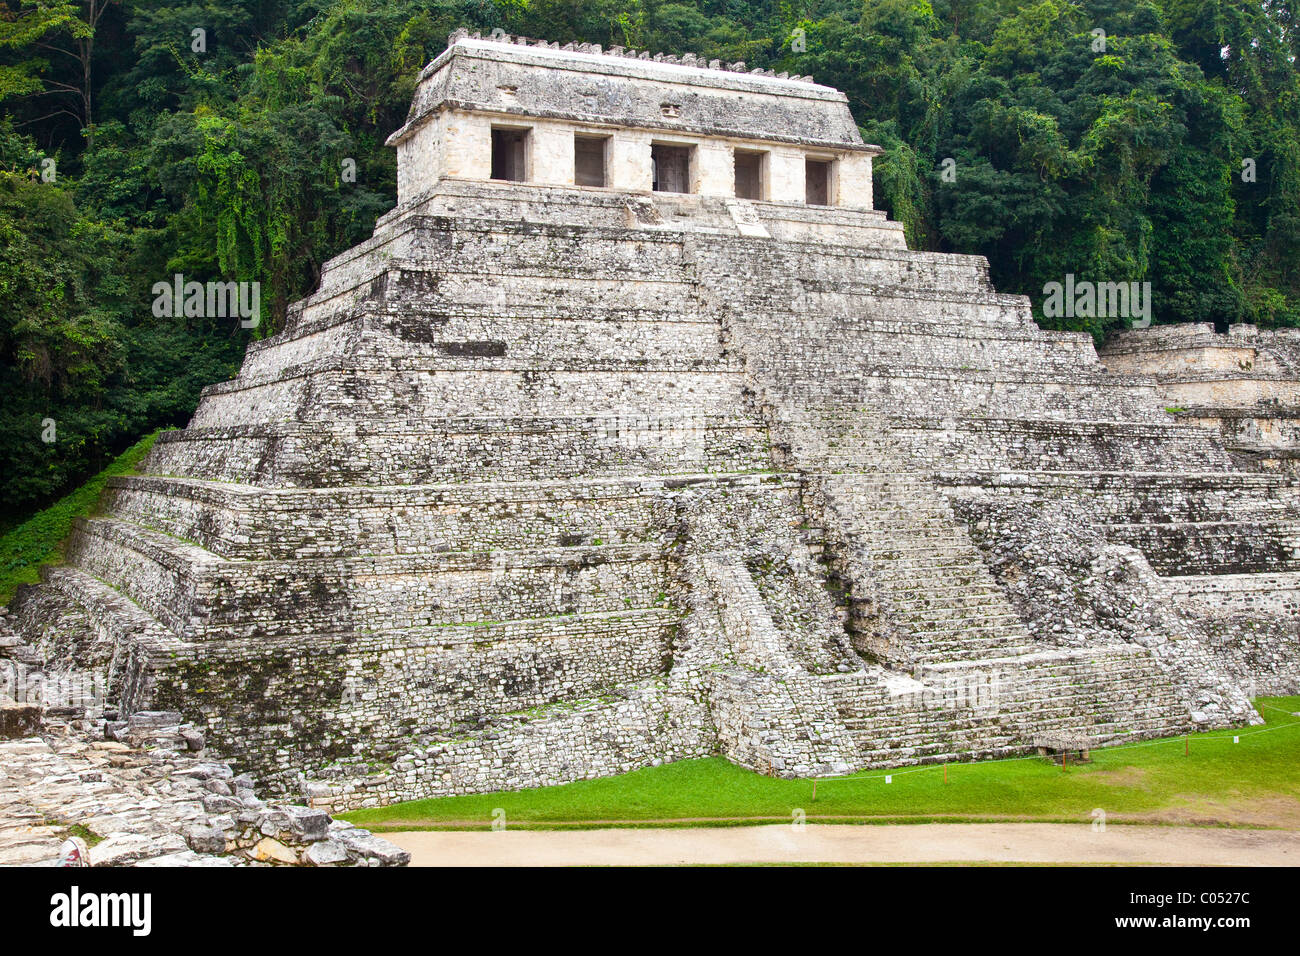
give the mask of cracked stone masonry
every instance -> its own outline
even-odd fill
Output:
[[[1300,568],[1292,406],[1300,375],[1286,348],[1239,328],[1229,340],[1173,343],[1161,329],[1127,333],[1100,360],[1089,335],[1039,330],[1025,298],[995,292],[983,257],[908,251],[901,226],[873,208],[871,159],[841,93],[803,78],[687,58],[459,33],[421,75],[407,123],[395,133],[399,200],[367,241],[326,263],[318,292],[291,307],[285,330],[250,346],[238,378],[207,388],[188,428],[162,434],[138,475],[111,479],[99,515],[77,523],[62,563],[12,602],[7,656],[54,674],[95,674],[120,716],[171,711],[229,763],[229,772],[169,771],[218,798],[179,854],[225,842],[247,859],[301,818],[244,820],[220,782],[248,773],[280,795],[331,811],[422,797],[558,784],[711,753],[784,778],[1028,753],[1047,736],[1103,744],[1257,722],[1248,696],[1300,689]],[[1281,357],[1231,374],[1258,384],[1259,404],[1225,408],[1221,362],[1245,349]],[[389,861],[334,837],[284,854]]]

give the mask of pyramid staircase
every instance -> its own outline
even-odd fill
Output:
[[[916,759],[950,759],[954,751],[1005,753],[1049,728],[1103,740],[1177,732],[1189,726],[1191,703],[1156,659],[1143,648],[1128,645],[1069,648],[1029,633],[951,505],[954,489],[943,478],[975,470],[958,453],[992,454],[1025,445],[1036,428],[1067,435],[1064,443],[1042,448],[1041,460],[1061,461],[1072,436],[1093,431],[1102,456],[1128,441],[1129,456],[1169,454],[1186,467],[1231,468],[1231,461],[1198,431],[1170,423],[1150,426],[1151,388],[1142,381],[1113,384],[1078,338],[1040,332],[1028,319],[1023,300],[993,294],[978,275],[965,282],[941,271],[960,267],[949,259],[910,270],[916,281],[892,286],[864,280],[882,267],[874,247],[822,257],[787,243],[778,262],[760,259],[761,274],[741,272],[724,288],[710,287],[711,304],[724,316],[728,346],[741,356],[770,425],[778,464],[806,476],[806,503],[824,532],[829,567],[847,593],[855,647],[882,666],[908,671],[921,685],[887,700],[855,678],[842,711],[870,762],[909,737],[881,720],[882,713],[907,713],[910,700],[997,701],[945,752],[945,733],[934,733],[924,748],[901,745]],[[1013,466],[1004,458],[993,462],[1004,480]],[[1096,458],[1075,467],[1103,473]],[[887,268],[896,272],[897,253],[889,253]]]

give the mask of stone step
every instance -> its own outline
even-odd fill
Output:
[[[1008,629],[1023,633],[1023,625],[1018,617],[1001,609],[991,610],[987,613],[963,613],[954,609],[920,614],[909,612],[897,614],[897,620],[906,624],[914,635],[941,634],[957,631],[968,632]]]
[[[910,614],[932,610],[937,612],[987,609],[990,614],[993,609],[1005,608],[1005,598],[990,587],[983,591],[968,587],[955,587],[936,593],[925,590],[896,588],[889,591],[889,601],[899,613]]]
[[[490,420],[432,416],[424,420],[348,423],[252,423],[163,433],[144,465],[154,475],[213,479],[267,487],[414,485],[447,482],[503,482],[532,480],[672,476],[706,473],[753,473],[771,470],[767,429],[758,421],[707,415],[629,415]]]
[[[718,361],[723,358],[716,321],[677,307],[647,309],[607,307],[558,310],[549,302],[546,306],[442,303],[435,307],[399,309],[378,308],[364,303],[356,308],[326,315],[310,325],[300,325],[293,334],[264,340],[248,351],[239,376],[245,379],[264,377],[278,369],[332,357],[363,359],[432,358],[444,367],[496,367],[508,363],[553,368],[592,362],[611,367],[669,362],[687,366],[703,361]]]
[[[558,378],[567,374],[603,375],[612,378],[637,374],[670,373],[674,375],[740,373],[740,366],[724,356],[680,357],[657,355],[652,361],[629,358],[606,359],[572,356],[540,363],[501,355],[446,354],[436,355],[412,354],[363,354],[313,356],[295,365],[282,366],[205,387],[200,394],[205,397],[245,392],[317,377],[333,376],[362,382],[379,378],[391,388],[410,387],[410,383],[441,374],[470,372],[488,377],[485,373],[495,373],[498,378],[511,373]],[[479,407],[461,417],[521,414],[510,408],[497,413],[487,407]],[[392,417],[411,417],[414,413],[409,409],[398,409]],[[579,405],[556,413],[557,417],[572,416]]]
[[[981,663],[993,658],[1030,655],[1039,651],[1038,646],[1024,642],[1023,638],[1012,636],[1002,641],[991,639],[929,644],[917,639],[908,649],[906,658],[899,656],[900,661],[906,659],[910,665],[937,663]]]
[[[958,546],[945,542],[907,547],[891,547],[884,545],[862,548],[856,553],[865,560],[903,570],[930,568],[955,568],[962,569],[982,566],[982,557],[972,544],[964,543]]]
[[[650,607],[664,601],[669,585],[666,562],[658,545],[630,545],[502,551],[479,554],[381,555],[341,559],[228,561],[194,546],[119,520],[80,519],[69,542],[68,562],[115,586],[181,638],[201,641],[328,632],[345,627],[373,630]],[[294,608],[293,615],[284,615],[286,605]]]
[[[701,315],[697,283],[688,275],[670,275],[637,279],[634,298],[629,300],[627,279],[608,275],[567,275],[539,270],[509,276],[451,271],[435,272],[414,263],[388,264],[360,283],[320,292],[304,301],[304,306],[296,311],[291,308],[281,337],[268,340],[274,344],[313,335],[370,308],[402,313],[436,315],[441,309],[524,310],[544,302],[575,315],[598,314],[612,303],[630,303],[635,309],[661,312],[675,321]],[[421,327],[416,321],[409,326],[417,336]]]
[[[487,414],[530,417],[560,417],[582,410],[603,417],[666,418],[710,414],[721,408],[744,408],[744,384],[739,369],[723,363],[692,368],[650,367],[547,369],[511,368],[489,369],[417,367],[419,362],[403,362],[401,367],[366,369],[331,360],[306,364],[270,380],[234,381],[206,388],[191,424],[203,428],[285,421],[355,421],[360,424],[410,417],[465,417]]]
[[[1027,748],[1033,732],[1052,726],[1100,740],[1161,736],[1186,730],[1190,722],[1184,705],[1147,654],[1130,646],[1045,652],[978,664],[979,670],[967,671],[966,663],[923,667],[927,698],[895,696],[866,685],[839,684],[839,705],[847,729],[854,735],[865,758],[897,765],[901,756],[947,760],[970,752],[969,746],[951,747],[950,737],[977,735],[980,749]],[[960,678],[966,672],[977,682],[949,687],[931,682],[947,673]],[[1004,672],[995,696],[989,693],[988,668]],[[1102,712],[1080,711],[1080,706],[1102,706]]]
[[[479,620],[465,624],[379,629],[351,628],[342,619],[327,627],[268,637],[229,638],[221,642],[219,655],[213,656],[208,645],[181,641],[116,591],[73,567],[46,568],[46,585],[85,605],[107,631],[132,636],[122,647],[159,661],[164,680],[184,679],[185,667],[203,664],[189,676],[201,678],[210,695],[218,694],[217,684],[231,679],[229,706],[237,705],[248,677],[275,661],[290,662],[319,654],[320,669],[311,680],[317,703],[345,709],[379,699],[396,708],[414,685],[420,687],[422,704],[437,721],[425,720],[427,727],[552,704],[569,698],[602,695],[613,686],[660,676],[668,660],[681,613],[668,607],[502,620]],[[373,670],[351,675],[327,663],[345,652],[372,663]],[[536,678],[520,679],[519,660],[534,662]],[[472,674],[478,693],[467,697],[462,689]],[[180,666],[182,673],[174,678],[166,670]]]
[[[888,566],[872,569],[871,580],[887,593],[901,592],[913,597],[918,592],[941,591],[950,594],[964,591],[981,595],[994,595],[993,600],[997,600],[995,586],[986,570],[975,568],[965,569],[957,568],[905,571]]]
[[[897,408],[899,395],[907,395],[907,413],[920,417],[976,417],[993,406],[1005,415],[1043,420],[1050,418],[1108,420],[1149,419],[1158,400],[1153,385],[1127,381],[1121,385],[1099,373],[1071,375],[1026,371],[954,371],[928,367],[862,367],[849,376],[829,366],[805,369],[806,376],[778,391],[782,402],[794,405],[831,398],[855,408],[864,404]]]
[[[478,271],[488,274],[550,270],[562,274],[682,275],[695,272],[694,258],[687,255],[681,234],[588,226],[577,227],[553,222],[520,222],[501,219],[412,216],[397,228],[389,230],[327,262],[322,269],[321,292],[302,301],[309,306],[319,295],[366,281],[395,262],[433,270],[462,271],[465,261],[476,261]],[[600,245],[603,255],[595,258],[590,253],[593,242]]]
[[[795,500],[799,485],[789,477],[698,474],[675,479],[640,475],[623,479],[466,483],[404,486],[279,489],[204,480],[131,475],[108,480],[102,506],[121,519],[169,536],[192,541],[221,558],[267,559],[345,557],[369,554],[432,554],[665,542],[673,519],[671,497],[679,487],[726,494],[744,501]]]
[[[1026,321],[1019,310],[981,303],[962,311],[959,323],[945,317],[921,314],[902,317],[880,306],[851,311],[811,310],[802,322],[794,328],[784,321],[785,313],[759,313],[746,322],[746,333],[759,338],[778,336],[790,341],[825,344],[830,351],[825,354],[839,354],[839,341],[826,341],[828,336],[854,343],[855,347],[865,340],[886,345],[897,343],[917,344],[950,343],[957,347],[986,344],[995,350],[1008,346],[1033,346],[1040,354],[1067,353],[1073,355],[1077,364],[1081,356],[1088,356],[1092,344],[1076,339],[1057,340]]]

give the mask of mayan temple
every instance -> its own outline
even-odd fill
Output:
[[[872,206],[872,159],[841,92],[801,77],[685,57],[461,34],[421,74],[407,123],[395,133],[399,200],[367,241],[326,263],[318,291],[290,308],[284,331],[250,346],[238,378],[207,388],[188,428],[162,434],[139,474],[112,480],[98,515],[78,523],[62,563],[17,597],[11,619],[49,666],[103,672],[121,711],[180,710],[220,751],[270,784],[336,809],[421,797],[555,784],[715,753],[761,773],[789,777],[1021,754],[1080,741],[1089,746],[1258,722],[1248,697],[1300,689],[1300,516],[1293,469],[1235,447],[1224,415],[1196,418],[1135,331],[1102,364],[1087,334],[1040,331],[1025,297],[996,293],[983,257],[909,251],[901,227]]]

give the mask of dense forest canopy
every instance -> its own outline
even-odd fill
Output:
[[[1300,326],[1300,95],[1298,0],[1174,0],[1070,2],[1063,0],[697,0],[300,0],[0,0],[0,397],[0,456],[6,479],[0,529],[68,488],[151,427],[186,422],[202,386],[234,375],[248,339],[275,333],[289,303],[312,290],[323,261],[370,235],[375,218],[395,202],[395,156],[381,144],[405,117],[417,74],[457,27],[699,55],[804,74],[845,91],[865,139],[887,150],[877,164],[877,203],[905,224],[913,248],[985,254],[999,290],[1030,295],[1043,325],[1102,334],[1127,320],[1042,316],[1044,285],[1064,279],[1151,282],[1154,320]],[[250,330],[235,318],[155,315],[152,286],[179,273],[188,280],[260,282],[262,322]]]

